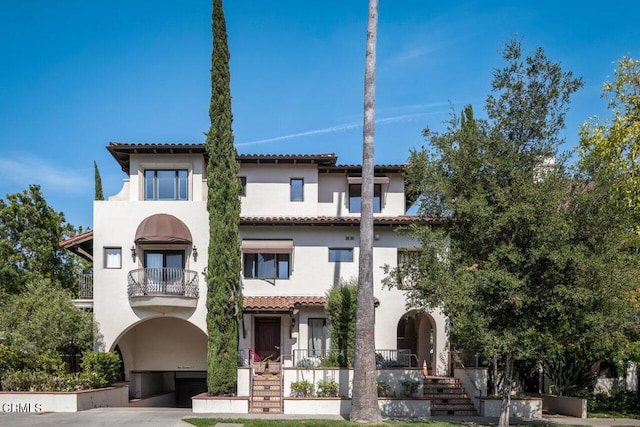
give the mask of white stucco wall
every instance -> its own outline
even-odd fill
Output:
[[[182,348],[201,353],[202,337],[186,326],[186,322],[194,325],[204,334],[206,330],[206,284],[203,272],[207,264],[209,235],[204,186],[205,170],[202,157],[197,155],[131,155],[131,174],[120,193],[105,201],[94,201],[94,314],[99,328],[101,349],[112,350],[119,343],[128,370],[175,370],[182,366],[193,366],[195,370],[206,369],[201,359],[187,360],[168,349],[172,340],[186,340]],[[291,276],[286,280],[271,280],[241,279],[245,296],[302,295],[324,296],[341,278],[348,279],[357,275],[358,263],[359,228],[357,224],[326,226],[242,226],[239,233],[243,239],[292,239],[294,244]],[[146,218],[157,213],[170,214],[180,219],[189,229],[198,252],[197,262],[193,257],[191,245],[176,245],[174,249],[186,249],[185,268],[198,272],[200,296],[194,308],[178,308],[160,313],[156,308],[131,308],[127,290],[129,271],[143,267],[143,245],[137,245],[137,257],[133,262],[130,251],[138,225]],[[241,197],[242,216],[333,216],[348,215],[346,174],[318,174],[316,165],[254,165],[242,164],[239,176],[247,176],[246,196]],[[398,248],[415,247],[418,243],[398,234],[390,226],[376,226],[374,248],[374,292],[380,303],[375,312],[376,349],[397,349],[397,323],[408,310],[403,292],[383,288],[383,265],[396,266]],[[143,201],[142,173],[145,168],[181,168],[189,170],[189,201]],[[240,348],[245,349],[255,344],[251,332],[254,318],[261,315],[281,316],[282,353],[290,356],[292,349],[308,347],[307,318],[324,317],[322,308],[303,308],[296,315],[296,326],[291,328],[291,315],[251,313],[245,314],[245,335],[241,329]],[[420,326],[435,330],[436,374],[446,375],[448,361],[445,317],[439,312],[429,313],[429,325]],[[399,174],[389,174],[390,182],[383,185],[383,207],[382,216],[404,215],[403,181]],[[122,266],[118,269],[104,269],[104,247],[118,247],[122,249]],[[353,249],[353,262],[328,262],[329,247]],[[290,202],[290,178],[304,178],[304,202]],[[154,353],[167,354],[160,360]],[[421,351],[419,358],[427,357],[426,351]]]

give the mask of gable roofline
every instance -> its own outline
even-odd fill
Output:
[[[237,161],[242,164],[317,164],[319,171],[329,173],[361,173],[362,165],[337,165],[337,156],[333,153],[322,153],[318,154],[237,154]],[[207,161],[207,155],[204,143],[138,143],[111,142],[106,148],[122,168],[123,172],[129,175],[130,158],[131,154],[201,154]],[[404,165],[375,165],[375,173],[398,173],[404,171]]]

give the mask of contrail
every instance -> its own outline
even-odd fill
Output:
[[[236,144],[236,146],[244,146],[261,144],[314,135],[339,132],[363,127],[362,126],[362,122],[352,122],[330,127],[286,135],[253,141],[240,143]],[[426,116],[431,113],[416,113],[390,117],[376,120],[376,124],[383,124],[403,121]]]

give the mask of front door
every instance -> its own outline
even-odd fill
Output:
[[[281,318],[278,317],[274,318],[255,318],[255,351],[262,359],[270,356],[271,360],[275,360],[280,356],[281,322]]]

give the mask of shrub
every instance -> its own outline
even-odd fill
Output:
[[[117,353],[111,352],[87,352],[83,354],[83,359],[81,365],[83,370],[82,377],[91,384],[91,388],[98,388],[107,387],[117,380],[119,370],[121,361]]]
[[[405,380],[401,381],[402,390],[401,395],[406,397],[410,397],[416,394],[418,390],[419,386],[419,381],[410,379]]]
[[[302,359],[296,363],[296,367],[307,369],[311,368],[314,365],[312,360],[308,358],[303,358],[305,359]]]
[[[331,379],[327,380],[323,380],[318,382],[317,387],[317,397],[338,397],[338,383]]]
[[[301,381],[291,382],[291,397],[309,397],[313,396],[314,387],[312,383],[308,381],[305,380]]]
[[[390,386],[385,382],[381,381],[377,382],[377,393],[378,397],[389,397],[390,395]]]

